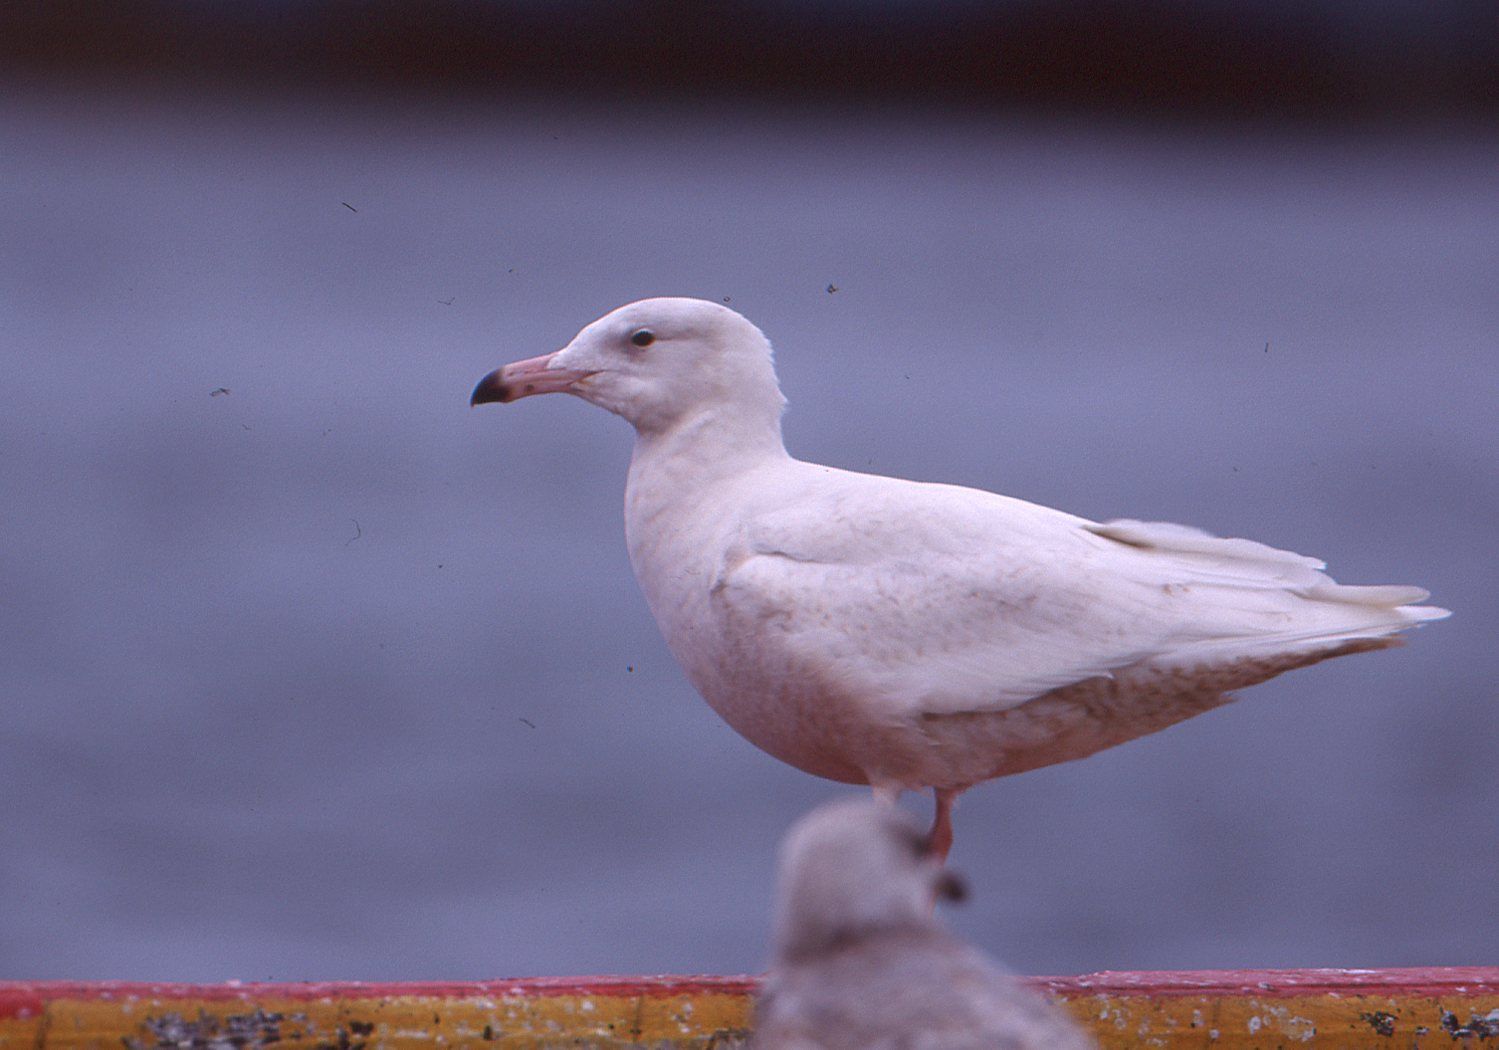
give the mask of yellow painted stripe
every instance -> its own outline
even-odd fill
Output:
[[[1283,997],[1240,995],[1150,997],[1103,994],[1065,998],[1064,1006],[1106,1048],[1222,1048],[1226,1050],[1299,1047],[1368,1048],[1454,1047],[1457,1035],[1469,1035],[1475,1048],[1483,1038],[1499,1041],[1499,996],[1322,995]]]
[[[745,978],[583,978],[438,985],[303,984],[191,985],[0,983],[0,1050],[407,1050],[466,1047],[481,1050],[564,1047],[732,1048],[748,1038],[753,981]],[[1054,997],[1107,1048],[1218,1048],[1335,1047],[1341,1050],[1499,1045],[1499,968],[1387,971],[1273,971],[1218,973],[1114,974],[1034,980],[1037,989]]]

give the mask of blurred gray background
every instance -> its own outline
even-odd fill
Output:
[[[1424,584],[1454,613],[1398,651],[1340,660],[1259,686],[1230,707],[1092,759],[978,787],[962,801],[954,863],[971,877],[976,899],[950,917],[964,934],[1021,970],[1493,964],[1498,885],[1499,352],[1499,169],[1492,8],[1406,4],[648,4],[627,15],[594,3],[55,4],[0,13],[0,714],[0,978],[395,979],[758,969],[764,960],[774,849],[789,821],[842,789],[782,766],[738,738],[697,698],[665,650],[631,578],[620,529],[629,427],[572,398],[469,411],[468,391],[493,366],[557,348],[599,313],[649,294],[703,295],[742,310],[776,342],[793,453],[846,467],[979,486],[1088,515],[1176,520],[1325,557],[1343,582]]]

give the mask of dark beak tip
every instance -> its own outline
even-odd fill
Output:
[[[509,401],[510,388],[500,380],[499,369],[484,376],[475,387],[470,397],[470,407],[475,407],[482,404]]]
[[[967,882],[962,876],[950,871],[942,871],[937,884],[937,896],[941,899],[954,903],[962,903],[968,898],[969,893]]]

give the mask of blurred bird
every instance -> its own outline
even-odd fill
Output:
[[[799,820],[787,836],[781,850],[773,964],[756,1006],[753,1050],[1080,1050],[1096,1045],[1063,1014],[945,930],[932,913],[933,896],[959,899],[962,885],[932,857],[917,826],[899,810],[860,800],[826,804]]]
[[[637,433],[625,494],[626,537],[633,569],[666,640],[695,687],[734,729],[769,753],[816,776],[869,785],[888,803],[906,789],[933,788],[937,804],[930,845],[943,858],[952,842],[951,809],[957,795],[978,782],[1092,754],[1221,705],[1231,691],[1331,657],[1397,645],[1396,633],[1447,611],[1417,604],[1429,595],[1415,586],[1341,586],[1321,572],[1323,562],[1244,539],[1221,539],[1187,526],[1126,520],[1100,523],[991,492],[851,472],[792,459],[781,441],[782,398],[768,341],[747,319],[715,302],[667,297],[627,305],[588,325],[560,351],[501,367],[479,381],[470,403],[505,402],[548,392],[572,393],[627,419]]]

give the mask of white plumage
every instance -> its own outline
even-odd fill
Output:
[[[1081,757],[1225,703],[1227,692],[1332,656],[1395,645],[1399,631],[1445,615],[1416,587],[1339,585],[1323,573],[1323,562],[1244,539],[1222,539],[1183,525],[1129,521],[1101,523],[990,492],[845,471],[791,459],[780,438],[781,397],[767,340],[748,320],[718,304],[694,299],[653,299],[627,305],[587,326],[565,349],[491,372],[474,392],[474,404],[560,390],[580,396],[625,417],[638,431],[626,491],[626,532],[634,571],[670,648],[702,695],[741,734],[774,756],[816,775],[873,786],[886,799],[904,789],[935,788],[939,805],[933,848],[944,853],[949,842],[948,811],[955,794],[982,780]]]
[[[754,1050],[1085,1050],[1096,1045],[1070,1019],[943,928],[932,914],[933,895],[954,896],[959,884],[926,853],[924,838],[903,813],[864,802],[845,801],[822,806],[797,822],[786,837],[781,854],[774,957],[755,1010]]]

